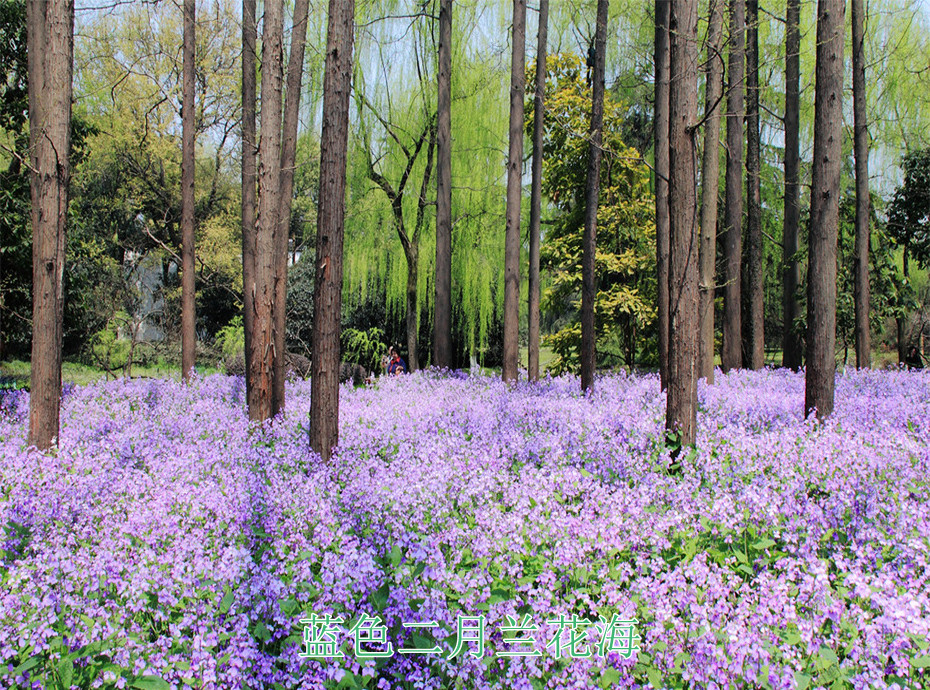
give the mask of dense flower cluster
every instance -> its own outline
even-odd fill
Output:
[[[28,398],[20,392],[4,396],[0,415],[0,687],[399,688],[814,687],[930,687],[930,374],[902,372],[852,373],[838,377],[836,414],[824,424],[802,418],[804,376],[776,371],[731,373],[699,391],[699,440],[672,476],[663,434],[664,402],[655,376],[600,378],[595,394],[583,397],[572,377],[507,387],[494,379],[423,374],[381,380],[371,387],[341,390],[341,448],[328,466],[307,450],[308,383],[289,387],[287,415],[262,428],[247,423],[242,378],[210,377],[186,386],[171,380],[109,382],[67,391],[57,455],[25,450]],[[379,618],[393,650],[438,644],[444,654],[365,657],[349,632],[338,636],[340,658],[307,659],[304,618],[339,616],[348,630],[365,615]],[[611,650],[571,659],[562,637],[553,644],[560,616],[599,621],[636,619],[640,651],[628,658]],[[481,657],[474,641],[450,659],[461,617],[485,617],[486,639]],[[536,628],[530,643],[516,645],[500,628],[529,616]],[[597,651],[599,630],[589,625],[577,648]],[[537,656],[499,656],[517,648]]]

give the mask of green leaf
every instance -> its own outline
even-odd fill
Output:
[[[619,671],[613,668],[606,668],[602,673],[599,682],[599,686],[604,690],[615,685],[619,681],[620,675]]]
[[[806,690],[810,685],[811,680],[811,676],[797,671],[795,675],[796,690]]]
[[[648,668],[646,672],[649,682],[651,686],[658,689],[662,687],[662,680],[663,676],[659,670],[655,668]]]
[[[760,540],[753,544],[753,548],[757,550],[763,550],[768,549],[776,545],[776,543],[773,539],[765,538]]]
[[[235,599],[235,595],[233,591],[227,586],[227,590],[220,603],[219,608],[219,612],[224,615],[228,613]]]
[[[399,546],[394,545],[390,552],[390,559],[391,565],[395,568],[397,568],[402,558],[402,552]]]
[[[13,670],[12,675],[18,676],[35,667],[41,662],[41,657],[37,655],[28,659]]]
[[[910,662],[913,667],[918,668],[930,668],[930,656],[925,655],[923,656],[913,658]]]
[[[131,681],[129,687],[138,689],[139,690],[171,690],[171,685],[161,678],[156,676],[147,675],[145,676],[138,677]]]
[[[60,685],[63,690],[69,690],[71,686],[73,677],[73,663],[70,659],[66,658],[59,662],[57,669]]]

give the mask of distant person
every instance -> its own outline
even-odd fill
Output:
[[[386,354],[382,356],[380,362],[381,366],[382,374],[386,374],[390,365],[390,364],[394,350],[393,346],[389,346]]]
[[[398,347],[392,347],[390,350],[391,357],[387,369],[387,374],[393,376],[407,373],[407,366],[404,360],[400,356]]]
[[[923,369],[924,365],[922,357],[917,346],[911,345],[906,352],[905,363],[908,369]]]

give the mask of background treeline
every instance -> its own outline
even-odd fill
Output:
[[[133,356],[175,358],[180,331],[181,175],[181,10],[164,0],[78,11],[76,20],[71,198],[65,277],[64,354],[111,366],[136,342],[156,337],[154,344],[138,345]],[[358,3],[348,165],[343,326],[354,338],[375,328],[378,343],[400,342],[413,367],[430,364],[434,290],[436,167],[436,71],[438,2],[372,0]],[[926,216],[930,191],[929,17],[902,0],[878,0],[867,5],[865,42],[872,193],[870,269],[872,327],[877,358],[895,362],[905,344],[922,345],[930,307],[926,268],[930,255]],[[607,85],[598,229],[596,324],[598,366],[658,366],[653,162],[653,15],[644,3],[614,1],[608,22]],[[452,93],[453,366],[466,366],[471,355],[490,366],[501,362],[510,13],[508,2],[455,2]],[[232,354],[237,348],[242,299],[240,5],[224,1],[198,3],[196,61],[196,252],[198,341]],[[554,355],[553,370],[576,370],[580,340],[581,247],[590,91],[589,47],[594,43],[594,2],[555,2],[550,14],[544,173],[542,330]],[[24,0],[0,1],[0,359],[29,357],[31,335],[31,249]],[[759,15],[760,186],[765,360],[780,363],[784,320],[783,232],[786,2],[762,2]],[[287,348],[309,354],[326,5],[311,4],[289,242]],[[852,96],[845,104],[837,317],[839,358],[853,356],[854,178]],[[813,140],[814,2],[803,2],[801,8],[800,180],[808,180]],[[802,183],[799,258],[803,296],[809,190]],[[536,13],[531,6],[527,23],[527,84],[532,84]],[[719,227],[724,228],[725,147],[720,146]],[[528,86],[525,185],[527,198],[533,88]],[[710,8],[701,5],[699,28],[703,61]],[[521,336],[526,337],[526,281],[521,298]],[[722,244],[718,243],[718,292],[722,293]],[[794,329],[805,332],[803,309]],[[721,49],[730,45],[725,21]],[[707,81],[701,73],[699,104]],[[523,263],[529,242],[524,229]]]

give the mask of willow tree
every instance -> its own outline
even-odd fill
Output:
[[[504,277],[504,324],[502,377],[505,382],[516,381],[518,373],[519,291],[520,279],[519,274],[520,252],[520,211],[522,192],[521,180],[523,143],[525,75],[525,34],[526,0],[513,0],[513,7],[509,142],[507,165],[506,225],[505,234]]]
[[[325,65],[320,164],[320,177],[314,294],[313,346],[311,368],[310,447],[328,462],[338,441],[339,399],[339,358],[343,268],[343,250],[349,110],[353,51],[355,0],[330,0],[329,7]]]
[[[699,319],[700,341],[700,374],[709,384],[714,382],[715,333],[714,322],[717,219],[719,184],[720,104],[723,94],[723,80],[724,66],[722,52],[722,31],[724,7],[724,0],[712,0],[711,4],[707,38],[704,141],[702,164],[701,189],[700,298]]]
[[[181,331],[182,349],[182,377],[187,381],[190,377],[195,364],[196,330],[195,289],[195,259],[194,255],[195,235],[194,200],[195,126],[195,0],[184,0],[183,9],[183,79],[181,188],[182,276]]]
[[[31,221],[33,237],[33,328],[32,344],[29,443],[42,450],[50,449],[58,438],[60,415],[62,331],[63,317],[63,280],[70,172],[74,0],[49,0],[45,2],[28,2],[27,7],[28,85],[31,162]]]
[[[808,324],[805,402],[805,415],[815,411],[819,419],[832,415],[834,404],[835,368],[837,247],[839,219],[839,192],[841,165],[844,28],[845,3],[841,0],[818,0],[815,94],[815,121],[810,216],[807,320]]]
[[[433,365],[442,368],[451,367],[452,333],[452,193],[451,179],[452,157],[451,115],[452,17],[452,0],[440,0],[437,87],[437,149],[438,157],[436,211],[435,313],[434,320],[433,355]]]
[[[742,365],[741,348],[741,284],[743,196],[742,184],[743,166],[744,64],[745,0],[730,0],[730,20],[728,67],[727,148],[725,186],[725,268],[722,361],[722,370],[726,372]]]

